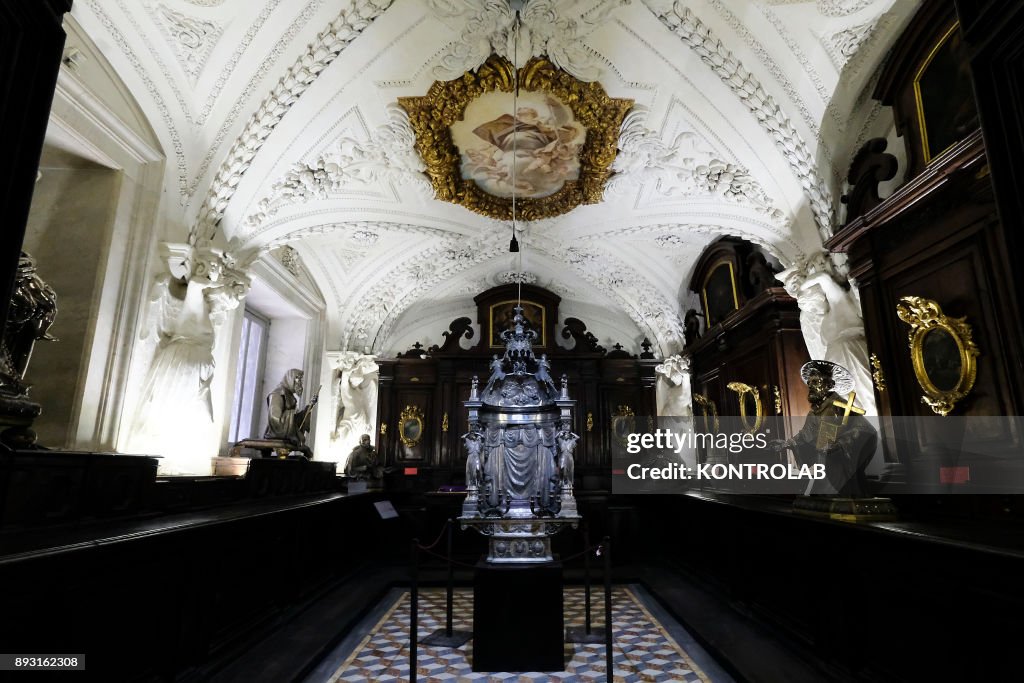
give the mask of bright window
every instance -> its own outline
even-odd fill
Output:
[[[266,343],[270,321],[246,309],[244,316],[242,334],[238,357],[231,423],[229,433],[229,442],[233,443],[248,438],[257,438],[261,436],[260,426],[257,422],[261,406],[259,392],[266,356]]]

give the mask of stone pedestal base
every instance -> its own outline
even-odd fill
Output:
[[[561,671],[565,670],[563,621],[562,568],[560,563],[534,567],[496,568],[489,562],[479,562],[474,577],[473,672],[530,672]]]
[[[841,498],[821,496],[800,496],[793,501],[794,513],[825,518],[841,521],[857,522],[878,521],[895,521],[898,517],[897,511],[891,500],[887,498]]]

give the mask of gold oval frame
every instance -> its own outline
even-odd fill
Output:
[[[765,416],[763,404],[761,400],[759,390],[755,387],[739,382],[731,382],[727,384],[727,388],[735,392],[739,395],[740,417],[747,434],[753,434],[757,433],[763,424]],[[754,425],[751,428],[748,423],[748,417],[746,409],[745,396],[749,394],[753,396],[755,403]]]
[[[550,93],[563,102],[586,129],[586,139],[580,153],[579,179],[566,182],[560,190],[546,197],[517,199],[516,217],[522,220],[536,220],[564,214],[582,204],[595,204],[603,200],[605,184],[612,172],[611,165],[615,158],[622,121],[633,105],[633,99],[610,98],[599,83],[581,81],[557,67],[546,58],[533,58],[518,71],[508,60],[492,54],[480,67],[450,81],[436,81],[422,97],[398,97],[398,103],[407,113],[416,138],[415,146],[425,164],[437,199],[460,205],[474,212],[499,220],[510,220],[512,216],[512,199],[489,194],[473,182],[462,178],[461,157],[452,139],[450,126],[464,117],[468,104],[485,93],[495,91],[512,92],[517,84],[524,90]]]
[[[976,381],[978,349],[972,338],[972,329],[965,318],[952,318],[945,315],[937,302],[914,296],[904,296],[897,305],[897,316],[910,326],[908,336],[911,359],[915,376],[924,393],[920,399],[938,415],[946,416],[955,409],[956,404],[968,396]],[[949,390],[941,389],[934,384],[927,372],[924,359],[924,341],[927,335],[935,330],[943,330],[953,338],[957,345],[960,357],[960,376],[956,386]]]
[[[407,448],[412,448],[418,445],[422,441],[424,434],[424,416],[422,410],[417,406],[407,405],[402,412],[399,419],[398,430],[400,440]],[[408,422],[414,422],[418,424],[418,435],[414,438],[410,438],[406,435],[405,426]]]

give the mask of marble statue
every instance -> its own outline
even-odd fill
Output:
[[[859,401],[869,415],[877,414],[874,391],[863,321],[855,288],[840,280],[834,266],[823,253],[800,261],[778,275],[788,293],[796,298],[800,309],[801,328],[811,359],[826,359],[847,368],[852,377]]]
[[[298,398],[303,394],[303,371],[298,369],[289,369],[279,385],[267,396],[268,416],[268,424],[264,434],[264,438],[284,441],[302,453],[308,458],[312,458],[312,451],[305,445],[306,437],[310,427],[309,422],[310,415],[318,400],[318,394],[314,396],[304,408],[298,408]]]
[[[352,449],[345,466],[345,475],[354,480],[380,479],[385,474],[385,469],[379,463],[377,452],[371,444],[371,438],[369,434],[362,434],[359,444]]]

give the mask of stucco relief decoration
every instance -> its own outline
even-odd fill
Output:
[[[495,54],[476,70],[452,81],[436,81],[425,96],[399,98],[416,133],[416,147],[425,163],[437,198],[499,220],[511,219],[512,167],[516,173],[517,218],[532,220],[565,214],[580,205],[600,202],[616,153],[618,130],[633,100],[610,98],[598,83],[584,83],[545,58],[534,58],[518,70],[507,59]],[[513,90],[519,81],[518,110],[513,114]]]
[[[837,69],[842,69],[865,43],[872,37],[877,25],[877,21],[871,21],[844,29],[823,38],[822,42]]]
[[[425,167],[414,148],[415,136],[405,111],[394,104],[388,107],[388,122],[380,126],[366,140],[344,134],[313,160],[296,163],[272,187],[270,193],[259,202],[257,210],[245,219],[247,228],[252,231],[277,214],[283,207],[316,199],[324,199],[355,187],[365,187],[379,181],[400,183],[428,197],[432,192],[424,174]]]
[[[600,0],[582,3],[577,0],[528,0],[520,13],[520,22],[517,28],[511,4],[506,0],[425,0],[439,19],[461,31],[460,39],[452,42],[446,49],[435,72],[438,77],[447,80],[459,78],[465,71],[474,71],[487,62],[492,53],[511,62],[519,61],[513,65],[519,69],[535,57],[546,56],[558,68],[583,81],[596,81],[601,73],[594,53],[581,41],[603,24],[615,9],[627,4],[631,0]]]
[[[211,185],[189,236],[190,245],[212,237],[230,202],[241,179],[249,169],[257,153],[287,112],[343,50],[391,6],[393,0],[348,0],[347,5],[330,24],[292,65],[248,120],[245,127],[228,152]]]
[[[340,461],[358,444],[362,434],[375,434],[377,418],[377,399],[379,387],[379,369],[374,356],[351,352],[341,352],[330,361],[334,374],[331,389],[331,393],[334,410],[334,427],[330,434],[331,443],[329,449],[333,455],[327,459]]]
[[[638,105],[624,119],[620,133],[619,150],[612,167],[614,173],[606,187],[606,196],[616,195],[638,185],[652,184],[660,194],[668,196],[705,195],[718,196],[735,203],[748,206],[776,221],[782,221],[784,213],[773,206],[772,201],[748,170],[741,166],[718,158],[705,140],[692,131],[680,132],[670,144],[663,142],[658,134],[646,127],[647,109]]]
[[[222,27],[212,21],[191,17],[161,4],[151,9],[161,30],[165,33],[182,67],[188,75],[190,82],[194,85],[200,74],[210,53],[222,32]]]

